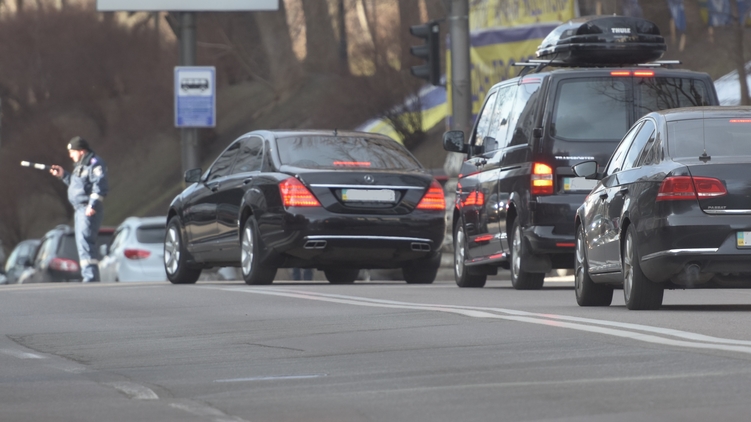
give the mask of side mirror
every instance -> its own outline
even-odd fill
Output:
[[[202,170],[201,168],[192,168],[194,169],[187,170],[185,173],[184,178],[186,183],[196,183],[200,181]]]
[[[596,161],[585,161],[572,166],[572,170],[576,176],[583,177],[586,179],[597,179],[597,168],[598,166]]]
[[[466,144],[464,142],[464,132],[460,130],[452,130],[444,133],[443,138],[443,145],[445,150],[451,152],[466,153],[468,149]]]
[[[107,244],[102,244],[104,245],[100,245],[99,249],[100,257],[103,257],[109,254],[109,248]]]

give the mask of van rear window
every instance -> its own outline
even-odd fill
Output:
[[[554,137],[570,140],[591,141],[620,140],[627,131],[630,125],[629,100],[627,80],[612,78],[590,78],[563,81],[560,86],[551,127]]]
[[[414,170],[422,168],[418,161],[402,146],[396,142],[391,140],[377,138],[330,136],[306,136],[282,138],[277,140],[279,155],[282,164],[305,168],[324,169],[389,169]]]
[[[650,112],[673,108],[710,105],[709,91],[705,83],[700,79],[671,77],[654,77],[628,78],[599,78],[575,79],[561,82],[551,127],[554,137],[568,140],[589,141],[620,140],[630,126],[632,112],[634,121]]]

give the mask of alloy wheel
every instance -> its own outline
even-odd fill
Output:
[[[514,277],[518,278],[520,273],[521,261],[521,248],[522,244],[521,233],[521,226],[517,225],[513,235],[512,244],[512,270]]]
[[[582,279],[584,272],[584,244],[581,236],[577,236],[576,240],[575,263],[575,291],[581,293],[582,285]]]
[[[464,236],[463,231],[460,227],[456,232],[455,247],[455,271],[457,276],[461,277],[463,273],[464,261],[465,257],[464,242]]]
[[[165,267],[170,274],[176,274],[179,268],[180,254],[180,239],[176,227],[173,226],[169,228],[165,241],[164,250],[164,259]]]
[[[245,228],[243,234],[241,252],[241,265],[243,273],[246,276],[250,274],[252,269],[254,254],[254,248],[253,233],[251,228],[249,224]]]
[[[633,254],[632,239],[630,235],[628,235],[625,242],[624,249],[623,263],[624,285],[624,295],[627,300],[631,297],[631,293],[633,285]]]

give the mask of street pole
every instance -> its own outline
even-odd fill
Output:
[[[451,55],[451,68],[452,130],[462,130],[467,137],[471,128],[472,107],[471,96],[470,61],[469,10],[469,0],[451,0],[449,19],[449,24]],[[444,164],[444,169],[449,177],[457,177],[464,158],[462,154],[449,153]]]
[[[195,23],[196,17],[196,12],[180,12],[180,66],[196,66],[196,27]],[[200,167],[198,141],[198,133],[196,128],[181,128],[182,171],[184,172],[190,169]]]

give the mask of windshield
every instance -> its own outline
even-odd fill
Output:
[[[402,146],[395,141],[377,138],[326,136],[307,136],[283,138],[277,140],[279,154],[281,163],[298,167],[320,169],[339,169],[347,168],[413,170],[422,168],[418,161]]]
[[[636,84],[637,98],[640,98],[636,105],[637,113],[637,119],[652,111],[674,108],[711,105],[708,99],[707,89],[703,81],[695,79],[685,78],[653,77],[655,78],[640,78]]]
[[[669,155],[674,158],[699,158],[706,151],[707,156],[714,157],[751,156],[751,119],[738,119],[719,118],[715,119],[703,119],[668,122],[668,132],[667,143]]]

